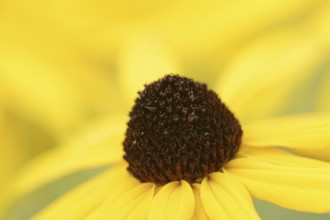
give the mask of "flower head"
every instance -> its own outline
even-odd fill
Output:
[[[144,91],[140,92],[140,96],[137,100],[130,114],[130,119],[124,143],[125,159],[129,164],[128,170],[138,179],[144,182],[148,182],[167,183],[173,181],[185,180],[189,182],[193,182],[197,179],[207,176],[207,174],[220,170],[222,166],[234,156],[238,150],[241,142],[242,132],[239,122],[225,105],[219,99],[213,91],[208,90],[205,84],[194,82],[193,80],[175,75],[169,75],[145,87]]]
[[[250,123],[242,122],[243,138],[241,142],[242,132],[238,121],[213,92],[207,89],[205,85],[177,75],[169,75],[145,87],[131,112],[124,144],[124,152],[115,144],[121,145],[125,128],[122,122],[118,124],[114,119],[105,122],[94,132],[88,132],[85,139],[57,149],[38,159],[12,186],[13,190],[24,192],[27,188],[36,187],[44,182],[55,178],[62,173],[84,168],[96,167],[107,164],[112,164],[105,171],[66,193],[34,216],[35,219],[79,219],[85,217],[94,219],[260,219],[253,206],[251,196],[291,209],[317,213],[330,212],[330,192],[329,163],[303,157],[281,150],[277,146],[289,149],[313,149],[321,151],[329,148],[330,115],[321,114],[299,115],[266,119]],[[177,93],[181,98],[176,100]],[[45,167],[43,172],[41,164]]]
[[[5,121],[0,126],[0,151],[6,156],[5,165],[6,174],[2,178],[0,169],[0,183],[13,173],[7,168],[28,151],[20,148],[31,140],[31,128],[20,137],[15,124],[5,114],[9,109],[46,131],[54,141],[60,141],[83,121],[102,115],[122,111],[120,103],[126,98],[130,101],[142,83],[157,79],[154,74],[162,74],[168,72],[190,72],[199,79],[197,72],[207,75],[210,83],[221,70],[228,78],[219,82],[221,100],[199,83],[180,94],[165,92],[165,107],[156,102],[157,97],[149,97],[150,93],[142,94],[132,113],[129,128],[124,128],[125,121],[105,120],[97,128],[38,158],[27,166],[6,192],[16,198],[69,174],[79,171],[99,167],[108,166],[105,172],[65,193],[39,214],[40,218],[48,217],[67,218],[93,217],[98,219],[106,215],[110,218],[154,218],[170,209],[177,218],[242,218],[256,217],[247,191],[253,196],[293,209],[317,212],[328,211],[328,180],[325,175],[328,171],[327,163],[311,160],[287,152],[292,151],[317,158],[329,157],[329,115],[314,115],[279,118],[256,122],[273,110],[277,109],[279,102],[297,79],[304,79],[307,73],[313,73],[328,56],[330,29],[328,3],[307,0],[299,3],[284,1],[267,4],[259,1],[245,2],[189,2],[189,11],[186,2],[177,1],[161,4],[144,1],[132,6],[118,2],[61,1],[44,3],[7,1],[1,15],[0,53],[1,87],[9,97],[3,112]],[[174,82],[190,80],[172,76],[164,79],[175,78],[172,88],[180,88]],[[306,205],[302,195],[315,201],[315,205]],[[159,57],[175,54],[175,62]],[[112,77],[122,82],[124,86],[113,85]],[[125,90],[125,94],[118,94],[119,86]],[[236,208],[242,208],[242,214],[235,213]],[[127,136],[122,151],[125,129]],[[288,148],[283,152],[275,147]],[[33,138],[33,148],[38,145]],[[160,206],[164,208],[164,212],[158,211]],[[76,205],[67,209],[69,203]],[[278,77],[269,77],[276,73]]]

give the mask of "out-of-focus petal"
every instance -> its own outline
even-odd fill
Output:
[[[59,198],[48,206],[35,216],[34,215],[33,219],[66,219],[70,220],[83,218],[87,216],[107,198],[109,194],[114,194],[118,199],[122,193],[127,191],[132,188],[139,185],[140,183],[128,173],[123,165],[118,165],[118,167],[114,167],[109,169],[69,192]]]
[[[233,175],[245,185],[253,196],[259,199],[268,201],[280,206],[300,211],[319,213],[326,213],[330,211],[330,168],[328,164],[323,167],[277,165],[279,164],[270,163],[265,161],[255,160],[255,158],[240,158],[231,161],[227,164],[225,169],[228,173]]]
[[[22,51],[16,50],[12,50],[11,53],[0,53],[0,58],[1,62],[0,67],[0,85],[4,88],[8,104],[21,114],[26,115],[42,124],[46,128],[56,135],[68,133],[67,129],[72,125],[78,123],[81,110],[78,109],[83,109],[82,105],[79,101],[77,91],[72,88],[62,74],[57,74],[55,69],[44,63],[34,60],[27,54]]]
[[[316,100],[318,101],[317,106],[318,110],[326,111],[330,112],[330,66],[327,71],[324,76],[325,76],[321,85],[321,89],[319,94],[319,98]]]
[[[23,195],[28,192],[33,190],[56,179],[80,170],[87,169],[110,164],[116,162],[121,161],[123,153],[121,145],[123,135],[125,127],[124,118],[119,117],[115,119],[112,118],[103,120],[88,128],[83,132],[78,135],[66,144],[60,147],[54,149],[37,158],[27,165],[8,186],[4,192],[8,195],[10,199],[13,199]],[[1,203],[9,203],[3,196]],[[98,129],[93,129],[95,125]]]
[[[222,2],[214,1],[201,2],[191,2],[179,1],[181,4],[176,7],[170,8],[168,13],[162,14],[152,22],[155,30],[163,35],[177,47],[190,62],[189,65],[201,69],[198,71],[203,71],[202,63],[207,68],[216,66],[218,68],[226,63],[239,48],[256,35],[264,33],[265,29],[276,26],[295,19],[301,19],[301,15],[307,15],[318,7],[322,6],[322,3],[309,0],[299,1],[282,1],[271,2],[249,1]],[[168,16],[168,14],[175,15],[180,15],[180,19],[176,16]],[[189,4],[189,10],[187,10],[187,4]],[[240,15],[238,19],[237,15]]]
[[[244,126],[243,144],[254,147],[277,147],[275,146],[290,148],[296,148],[325,149],[329,148],[330,138],[330,114],[302,114],[300,115],[286,116],[261,120],[258,122],[252,123]]]
[[[317,35],[317,40],[318,44],[326,50],[327,50],[327,45],[330,40],[330,4],[328,3],[327,7],[324,7],[324,9],[318,13],[318,14],[317,18],[312,21],[311,24],[319,30],[315,35]],[[322,82],[321,83],[317,100],[317,109],[320,110],[326,111],[330,111],[330,66],[328,65],[323,74],[324,74],[324,78],[322,78]]]
[[[330,49],[330,41],[325,41],[321,44],[310,39],[316,39],[316,36],[312,35],[314,29],[308,28],[304,29],[300,28],[294,29],[286,29],[271,33],[269,36],[262,38],[241,51],[231,62],[227,67],[217,83],[217,92],[223,100],[236,115],[243,121],[248,121],[277,113],[281,111],[288,102],[290,92],[297,88],[301,84],[307,80],[326,59],[327,48]]]
[[[31,31],[30,25],[26,25],[29,19],[25,18],[15,18],[18,20],[24,20],[24,24],[8,23],[4,22],[4,27],[0,24],[0,85],[3,91],[4,97],[3,101],[8,109],[19,115],[26,120],[33,122],[40,126],[52,135],[58,142],[69,134],[76,128],[87,118],[89,119],[119,109],[120,105],[112,105],[120,100],[114,87],[113,70],[105,70],[100,67],[102,62],[92,60],[84,54],[79,54],[78,48],[74,48],[60,38],[54,39],[52,38],[42,37],[45,29],[50,32],[56,29],[52,24],[44,24],[41,30],[34,30],[34,23]],[[41,20],[46,18],[40,17],[35,19]],[[29,27],[27,30],[25,26]]]
[[[178,60],[176,60],[174,54],[170,50],[168,46],[167,48],[161,40],[152,35],[145,34],[140,34],[132,35],[124,44],[119,59],[119,75],[120,89],[124,94],[127,102],[130,107],[137,96],[137,91],[143,90],[144,84],[149,83],[158,79],[169,73],[178,73],[183,74],[178,66]]]
[[[0,102],[0,155],[3,155],[1,159],[0,174],[0,190],[8,180],[10,176],[12,176],[14,171],[25,161],[26,157],[28,157],[30,152],[24,151],[21,146],[24,145],[24,141],[27,139],[20,138],[22,135],[22,130],[12,118],[5,114],[1,107],[1,100]],[[27,131],[24,128],[23,131]]]
[[[314,149],[302,149],[298,148],[296,149],[292,149],[294,152],[300,155],[301,155],[313,158],[330,162],[330,146],[329,149],[320,149],[322,150]]]

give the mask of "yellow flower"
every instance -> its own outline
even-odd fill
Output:
[[[270,115],[279,110],[279,102],[268,98],[267,93],[279,101],[293,87],[287,83],[283,83],[279,92],[277,86],[289,79],[303,79],[318,66],[325,56],[320,49],[328,45],[329,33],[324,31],[327,26],[326,19],[322,19],[306,29],[283,31],[272,36],[272,32],[264,39],[242,49],[251,39],[263,34],[267,28],[300,18],[301,14],[318,17],[319,9],[324,6],[309,0],[291,2],[281,1],[271,4],[267,4],[256,1],[252,4],[243,1],[223,4],[205,3],[190,4],[191,10],[187,10],[187,2],[183,1],[160,5],[151,4],[148,0],[132,7],[119,3],[98,2],[91,5],[89,1],[80,2],[60,1],[49,3],[38,1],[34,4],[14,1],[7,2],[2,14],[1,43],[1,87],[8,91],[11,98],[10,103],[27,113],[40,125],[61,141],[68,133],[91,114],[102,112],[122,105],[112,105],[126,99],[131,105],[137,90],[141,88],[141,83],[155,79],[165,72],[193,72],[193,76],[202,79],[205,77],[196,74],[206,68],[208,73],[218,74],[218,70],[226,66],[224,74],[225,78],[218,83],[221,89],[219,93],[224,100],[233,100],[237,102],[226,102],[240,119],[247,122]],[[107,164],[111,161],[108,157],[102,157],[109,149],[95,149],[95,158],[87,158],[88,154],[93,154],[93,150],[78,152],[80,147],[95,141],[86,139],[78,143],[65,145],[32,163],[23,173],[24,181],[19,181],[11,186],[9,192],[19,196],[67,173],[86,168]],[[118,59],[120,64],[117,76],[126,94],[116,94],[112,86],[104,87],[107,77],[100,76],[98,70],[86,70],[85,59],[89,62],[106,60],[110,63]],[[11,139],[7,132],[0,132],[7,137],[1,140],[1,146],[14,146],[16,140]],[[181,56],[185,62],[174,63],[169,59],[157,59],[161,56],[174,57],[171,48],[175,48],[175,56]],[[266,69],[282,73],[274,78],[267,78],[260,70]],[[110,126],[100,130],[107,134],[114,129],[119,129],[123,122],[115,126],[111,120]],[[246,78],[260,78],[245,88]],[[239,72],[253,72],[257,71],[258,75],[240,75]],[[40,166],[45,172],[34,172],[34,165]],[[57,163],[58,156],[63,155],[63,165]],[[250,108],[249,102],[253,99],[260,100]],[[291,51],[285,57],[280,49]],[[70,159],[75,156],[83,161],[78,162]],[[240,48],[242,52],[237,57],[233,56]],[[18,159],[19,151],[10,154]],[[246,92],[246,98],[241,98],[242,91]],[[127,59],[135,65],[126,65]],[[7,148],[1,148],[2,152],[8,153]],[[122,16],[127,10],[130,16]],[[179,20],[177,16],[167,16],[171,14],[179,14]],[[198,189],[193,188],[196,197]],[[1,127],[6,128],[8,121]],[[147,70],[145,63],[150,63]],[[283,65],[287,61],[295,61]],[[244,107],[245,111],[237,110]],[[253,107],[261,110],[256,112]],[[76,144],[77,149],[71,147]],[[118,47],[120,52],[117,58]],[[275,74],[271,71],[266,74]],[[114,144],[112,139],[109,144]],[[196,204],[201,200],[196,199]],[[246,62],[236,62],[242,60]]]
[[[330,180],[329,176],[330,164],[316,160],[291,154],[288,150],[300,148],[322,151],[329,148],[330,115],[311,113],[312,114],[295,115],[264,119],[250,123],[240,120],[244,133],[242,143],[236,156],[223,166],[220,171],[211,173],[199,180],[190,182],[184,180],[178,181],[171,181],[165,185],[151,182],[141,183],[126,170],[127,164],[122,158],[123,154],[121,144],[125,130],[125,118],[117,117],[102,121],[91,131],[86,133],[79,138],[35,160],[14,183],[9,190],[17,195],[21,195],[48,182],[75,171],[104,166],[110,166],[105,171],[66,193],[53,202],[34,217],[36,219],[78,219],[87,217],[91,219],[207,219],[259,219],[258,215],[254,209],[251,196],[274,203],[280,206],[296,210],[319,213],[330,212]],[[236,84],[240,82],[242,87],[237,87],[241,92],[240,101],[251,98],[243,91],[254,81],[238,78],[226,82]],[[233,109],[239,118],[244,111],[243,107]],[[236,99],[224,100],[230,106],[234,106]],[[278,75],[269,75],[275,83]],[[251,104],[260,101],[255,96]],[[224,97],[231,97],[230,92],[224,93]],[[278,145],[287,151],[278,149]],[[233,95],[237,90],[231,89]]]

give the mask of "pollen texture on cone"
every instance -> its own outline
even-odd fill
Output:
[[[219,171],[224,164],[234,157],[240,146],[242,135],[241,127],[238,121],[225,105],[221,102],[216,93],[208,89],[206,84],[199,83],[187,78],[176,75],[167,75],[163,78],[146,86],[144,90],[140,92],[133,108],[130,113],[130,119],[126,133],[126,137],[123,144],[125,153],[124,158],[129,164],[128,171],[142,182],[153,182],[161,184],[182,179],[193,183],[196,179],[204,177],[209,173]]]

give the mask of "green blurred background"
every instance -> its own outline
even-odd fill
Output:
[[[256,80],[260,74],[275,74],[283,71],[296,76],[295,82],[278,89],[288,89],[290,94],[285,100],[286,105],[279,107],[275,114],[280,114],[305,111],[330,111],[330,2],[325,0],[225,1],[195,1],[179,0],[157,1],[143,0],[139,1],[65,0],[50,1],[32,0],[0,0],[0,188],[10,183],[10,179],[30,160],[36,156],[64,142],[83,125],[108,115],[128,111],[137,91],[144,83],[157,78],[166,73],[178,73],[186,75],[209,84],[211,88],[216,86],[216,81],[227,75],[243,72]],[[84,178],[88,178],[99,171],[90,171],[91,173],[75,174],[59,183],[52,183],[46,190],[32,193],[34,198],[43,197],[34,204],[31,199],[20,200],[12,210],[24,219],[28,216],[25,212],[44,205],[59,194],[73,186]],[[264,219],[330,219],[329,215],[304,214],[282,209],[256,200],[257,209]]]

